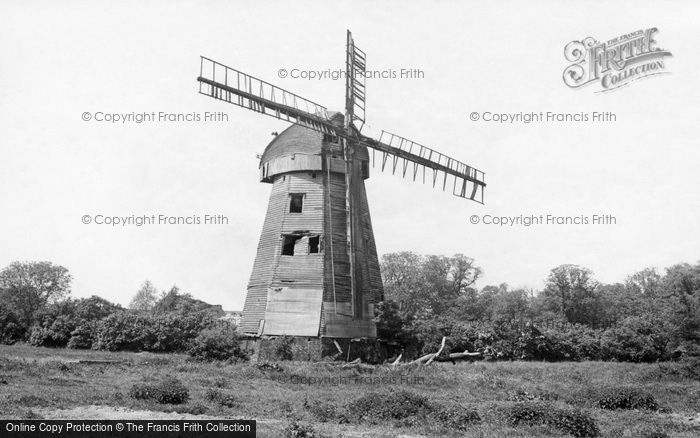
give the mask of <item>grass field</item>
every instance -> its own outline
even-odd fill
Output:
[[[566,363],[506,362],[494,363],[435,363],[426,367],[393,369],[382,367],[353,369],[325,363],[281,362],[282,371],[261,369],[253,364],[199,363],[177,354],[123,353],[37,348],[24,345],[0,346],[0,418],[92,419],[193,418],[197,415],[219,418],[258,419],[258,436],[279,437],[294,418],[328,437],[346,436],[387,437],[403,436],[532,437],[571,436],[548,424],[512,424],[507,412],[519,403],[544,403],[551,408],[579,409],[593,418],[603,437],[700,437],[700,383],[676,372],[673,366],[600,362]],[[476,411],[481,418],[460,430],[430,421],[347,421],[342,413],[357,399],[369,393],[387,394],[401,390],[424,396],[432,403],[466,406]],[[184,383],[191,394],[186,404],[172,405],[130,398],[129,389],[140,382],[153,382],[166,375],[174,376]],[[608,410],[597,407],[601,392],[611,387],[633,387],[652,394],[660,410]],[[101,363],[96,361],[122,361],[118,363]]]

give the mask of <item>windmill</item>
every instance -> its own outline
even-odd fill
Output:
[[[361,134],[365,122],[366,54],[356,46],[349,30],[347,36],[345,82],[345,114],[333,113],[321,105],[242,72],[205,57],[200,60],[199,90],[201,94],[293,123],[285,131],[275,136],[260,159],[260,180],[273,186],[248,289],[239,330],[257,337],[286,335],[320,339],[376,338],[376,328],[373,321],[375,304],[383,299],[383,291],[364,182],[369,176],[370,150],[373,165],[403,176],[451,189],[456,196],[483,203],[484,172],[401,136],[384,131],[377,140]]]

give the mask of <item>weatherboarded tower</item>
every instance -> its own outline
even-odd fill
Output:
[[[260,161],[260,180],[273,186],[248,288],[240,331],[257,335],[343,338],[375,338],[374,305],[384,298],[378,259],[364,184],[369,175],[367,148],[361,146],[356,147],[354,163],[349,167],[343,157],[343,149],[338,137],[317,132],[298,125],[292,125],[276,137],[267,147]],[[352,197],[355,207],[351,216],[347,215],[347,197]],[[348,243],[348,230],[354,236],[352,264]],[[354,183],[348,191],[346,170],[351,171]],[[330,119],[342,127],[343,115],[336,114]],[[355,295],[352,291],[351,281],[354,281]],[[351,269],[356,275],[351,279]]]
[[[295,358],[342,355],[347,359],[359,356],[381,355],[373,319],[375,306],[384,297],[364,182],[369,176],[369,147],[372,151],[373,163],[413,180],[421,180],[444,190],[450,187],[454,195],[482,203],[485,184],[483,172],[460,161],[398,135],[383,131],[378,140],[361,134],[365,123],[366,54],[356,46],[349,29],[346,36],[345,114],[330,114],[325,107],[238,70],[201,56],[198,93],[294,124],[268,144],[260,163],[261,181],[272,184],[272,190],[250,281],[239,331],[252,335],[249,340],[257,345],[258,358],[271,356],[267,347],[275,343],[265,341],[280,336],[293,336],[300,355]],[[359,337],[362,341],[359,346],[354,346]]]

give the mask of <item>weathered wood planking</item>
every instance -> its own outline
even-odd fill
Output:
[[[365,163],[357,162],[353,171],[355,175],[352,193],[356,206],[354,224],[358,296],[355,304],[360,311],[359,317],[353,318],[351,309],[350,270],[347,248],[345,201],[345,164],[338,152],[338,144],[322,142],[322,137],[299,126],[292,126],[280,135],[268,146],[261,161],[261,181],[272,183],[272,191],[248,288],[241,328],[243,332],[255,333],[262,325],[265,334],[284,334],[297,336],[320,335],[340,337],[376,337],[376,329],[373,321],[375,304],[383,298],[383,290],[363,178],[367,177],[367,151],[363,148],[356,153]],[[291,194],[303,194],[302,213],[290,213],[289,204]],[[294,255],[281,255],[285,235],[299,236],[294,245]],[[322,236],[318,253],[309,253],[309,239],[314,236]],[[276,294],[270,291],[285,291]]]

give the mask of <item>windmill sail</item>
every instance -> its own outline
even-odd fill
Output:
[[[377,166],[377,151],[383,172],[388,164],[393,174],[400,170],[403,178],[408,173],[414,181],[420,177],[425,184],[426,180],[426,173],[433,186],[442,185],[443,191],[450,183],[453,195],[475,201],[483,204],[483,192],[486,185],[484,172],[432,149],[395,134],[382,131],[379,142],[368,137],[362,137],[360,143],[372,149],[373,166]]]
[[[333,134],[335,130],[329,118],[326,108],[309,100],[264,81],[202,56],[200,64],[200,74],[198,78],[200,85],[199,93],[261,113],[284,120],[327,134]]]
[[[347,129],[331,121],[327,109],[316,103],[264,81],[205,57],[201,57],[199,82],[201,94],[302,126],[323,133],[361,144],[374,150],[373,156],[375,165],[378,151],[382,171],[389,165],[393,174],[399,169],[404,178],[408,172],[414,181],[420,176],[424,183],[428,176],[434,187],[442,185],[444,191],[450,184],[454,195],[484,204],[484,173],[473,167],[401,136],[383,131],[379,141],[360,134],[357,129]],[[350,94],[346,98],[353,120],[364,121],[364,83],[348,81]],[[357,48],[349,35],[348,54],[354,53],[354,64],[349,65],[348,78],[364,67],[364,54]]]
[[[348,29],[347,34],[346,65],[346,111],[349,116],[349,123],[360,122],[359,130],[361,130],[365,122],[366,74],[366,54],[355,45],[351,32]]]

